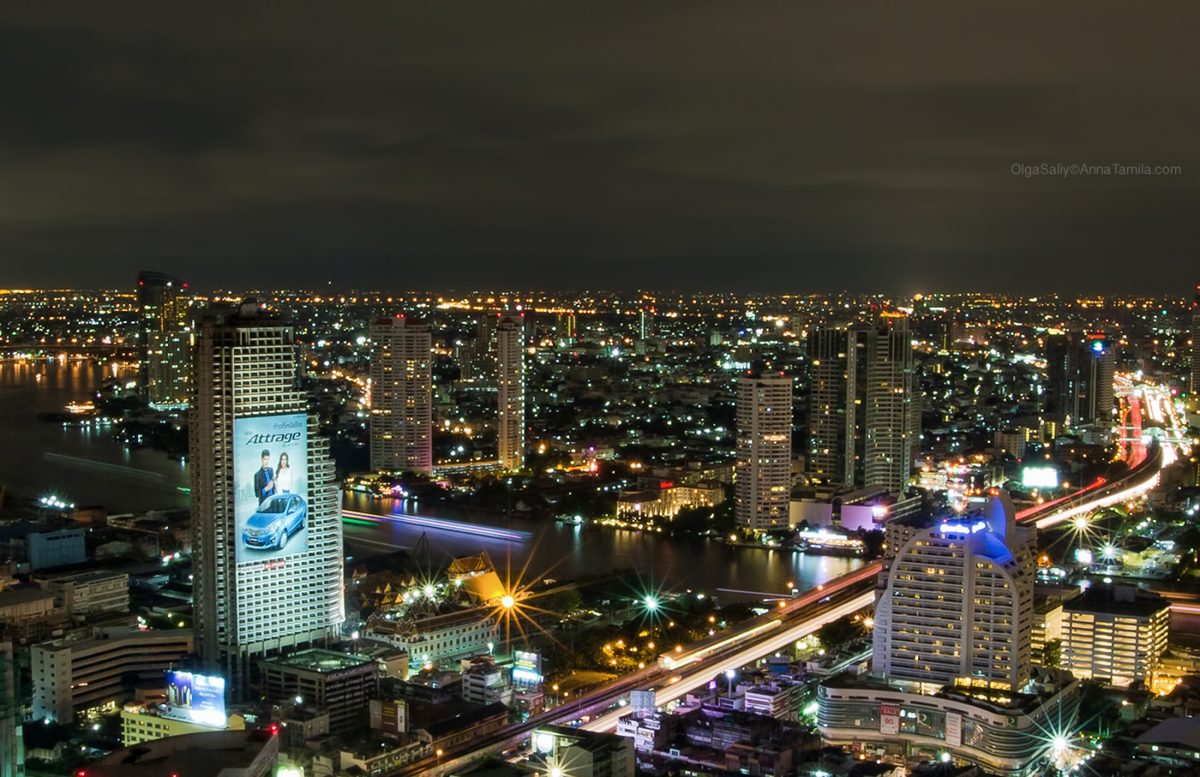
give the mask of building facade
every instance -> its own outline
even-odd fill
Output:
[[[950,687],[935,695],[907,692],[887,684],[842,676],[823,683],[818,690],[818,727],[824,744],[849,748],[863,760],[888,759],[947,761],[976,765],[987,774],[1009,777],[1030,777],[1043,773],[1047,760],[1053,756],[1055,736],[1066,725],[1075,720],[1079,702],[1080,683],[1068,679],[1059,690],[1038,695],[965,687]]]
[[[1061,662],[1063,667],[1082,679],[1094,679],[1112,686],[1127,687],[1135,682],[1143,682],[1148,686],[1167,648],[1170,613],[1169,602],[1158,594],[1124,585],[1097,584],[1063,605]]]
[[[994,688],[1018,690],[1029,680],[1031,667],[1031,634],[1034,618],[1033,586],[1035,571],[1033,548],[1035,529],[1017,527],[1012,506],[1006,495],[989,499],[986,509],[938,522],[913,534],[892,558],[875,612],[873,670],[887,679],[915,683],[932,688],[964,679]]]
[[[806,451],[806,468],[810,477],[822,483],[852,485],[855,481],[855,452],[856,428],[853,403],[854,383],[851,379],[851,371],[854,365],[851,348],[854,338],[850,331],[844,328],[823,328],[810,332],[808,339],[810,390],[809,425],[809,444]]]
[[[127,573],[98,570],[48,578],[38,581],[41,587],[54,595],[55,606],[62,607],[68,614],[75,615],[99,612],[129,612],[130,606],[129,579]]]
[[[506,471],[518,471],[524,468],[525,444],[525,369],[524,360],[525,338],[523,313],[503,315],[496,325],[496,349],[498,405],[497,440],[499,461]]]
[[[784,528],[788,526],[791,476],[792,382],[786,375],[755,370],[738,378],[736,407],[737,419],[737,451],[735,485],[735,518],[739,527],[756,531]]]
[[[370,467],[376,471],[410,471],[433,474],[432,433],[432,374],[431,335],[427,323],[399,315],[376,321],[370,328],[372,347],[370,374],[371,384]]]
[[[32,646],[30,650],[31,677],[33,698],[33,716],[65,724],[72,722],[76,711],[115,705],[133,693],[135,680],[142,678],[161,680],[162,674],[194,650],[192,631],[179,629],[159,631],[98,630],[87,638],[57,640]]]
[[[865,388],[862,393],[865,406],[865,419],[863,465],[863,485],[884,487],[895,493],[902,493],[912,472],[919,445],[920,401],[917,390],[913,349],[907,316],[887,316],[866,333]]]
[[[340,499],[327,439],[318,434],[316,418],[309,415],[306,395],[298,386],[298,360],[292,328],[248,301],[232,313],[204,321],[195,353],[190,441],[195,619],[198,652],[204,665],[225,675],[235,700],[245,695],[257,660],[290,648],[312,645],[325,639],[343,620],[343,567]],[[291,444],[298,473],[289,473],[291,482],[304,485],[304,494],[288,494],[276,469],[283,470],[279,446]],[[287,434],[269,431],[287,424]],[[279,522],[265,523],[278,510]]]
[[[288,655],[264,660],[262,664],[262,683],[269,701],[276,704],[293,702],[329,713],[329,732],[336,734],[344,734],[365,727],[368,721],[369,700],[378,696],[379,684],[379,668],[375,660],[365,657],[321,649],[310,649]]]

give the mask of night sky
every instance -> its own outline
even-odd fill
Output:
[[[211,4],[7,3],[0,16],[0,286],[130,286],[139,267],[175,272],[200,288],[333,287],[338,289],[541,288],[917,291],[962,290],[1185,293],[1200,274],[1197,206],[1200,165],[1200,3],[1182,2],[786,2],[473,3],[453,2],[310,3],[294,1],[219,8]],[[1179,165],[1181,175],[1014,176],[1013,164]]]

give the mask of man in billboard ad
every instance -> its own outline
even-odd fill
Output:
[[[269,560],[306,551],[307,545],[308,513],[307,477],[307,416],[303,413],[249,418],[235,418],[234,423],[234,460],[235,480],[234,507],[238,563]]]

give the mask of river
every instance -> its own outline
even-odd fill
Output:
[[[524,569],[526,579],[550,577],[563,580],[620,568],[635,568],[640,579],[630,585],[703,590],[721,594],[723,598],[758,598],[758,593],[784,593],[789,582],[803,590],[859,567],[861,560],[736,547],[700,538],[673,538],[630,531],[541,523],[517,517],[510,519],[473,516],[471,520],[527,533],[525,541],[507,542],[387,521],[373,526],[345,524],[347,555],[351,559],[414,546],[425,533],[434,562],[486,550],[503,573],[509,567],[514,578]],[[52,493],[71,503],[105,505],[111,513],[187,507],[187,467],[154,449],[127,449],[99,428],[73,428],[37,421],[36,413],[61,411],[68,402],[88,400],[106,376],[127,377],[127,373],[85,361],[0,361],[0,480],[14,493],[31,496]],[[425,512],[412,506],[348,493],[346,507],[367,512]]]

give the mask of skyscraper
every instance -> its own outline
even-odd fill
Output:
[[[866,360],[864,400],[866,408],[865,415],[864,465],[863,485],[884,487],[895,493],[902,493],[914,466],[919,444],[920,404],[915,377],[914,357],[907,316],[885,315],[878,324],[866,332]]]
[[[327,439],[318,434],[316,418],[309,414],[306,395],[297,385],[298,359],[292,328],[248,299],[233,313],[204,320],[194,357],[193,408],[190,418],[190,462],[192,489],[194,604],[197,653],[207,666],[225,673],[235,698],[244,698],[258,658],[293,647],[320,643],[343,619],[342,584],[342,539],[338,491]]]
[[[138,284],[140,387],[145,400],[156,407],[184,407],[188,402],[189,352],[191,341],[190,296],[185,282],[160,272],[143,271],[138,274]]]
[[[432,366],[430,329],[424,322],[399,315],[376,321],[370,328],[372,355],[370,368],[371,392],[370,463],[374,471],[412,471],[430,474],[433,468],[432,443]]]
[[[1070,332],[1047,335],[1045,342],[1046,382],[1043,394],[1043,411],[1047,418],[1072,428],[1084,425],[1093,425],[1105,431],[1111,424],[1114,405],[1114,378],[1116,362],[1116,346],[1101,332],[1082,333]]]
[[[501,316],[496,327],[498,410],[497,436],[498,440],[498,456],[503,468],[508,471],[516,471],[524,468],[525,444],[525,421],[524,316],[520,313]]]
[[[740,527],[755,530],[782,528],[788,526],[791,470],[792,382],[786,375],[754,369],[738,379],[736,407],[737,419],[737,453],[735,483],[735,518]]]
[[[914,533],[897,551],[886,574],[886,585],[875,608],[873,670],[887,679],[940,686],[964,679],[994,688],[1019,690],[1029,678],[1033,621],[1034,546],[1036,529],[1016,526],[1013,506],[1006,495],[990,498],[984,509],[945,520]]]
[[[1083,337],[1083,356],[1081,363],[1083,371],[1080,382],[1082,394],[1080,412],[1080,422],[1094,425],[1098,430],[1107,432],[1112,423],[1114,407],[1114,381],[1116,358],[1116,346],[1102,332],[1092,332]]]
[[[850,339],[849,331],[841,328],[824,328],[810,331],[808,342],[810,398],[809,417],[809,443],[806,455],[806,469],[810,476],[825,484],[852,484],[854,480],[854,437],[853,406],[848,404],[848,392],[852,390],[849,371],[853,361],[848,358]]]

